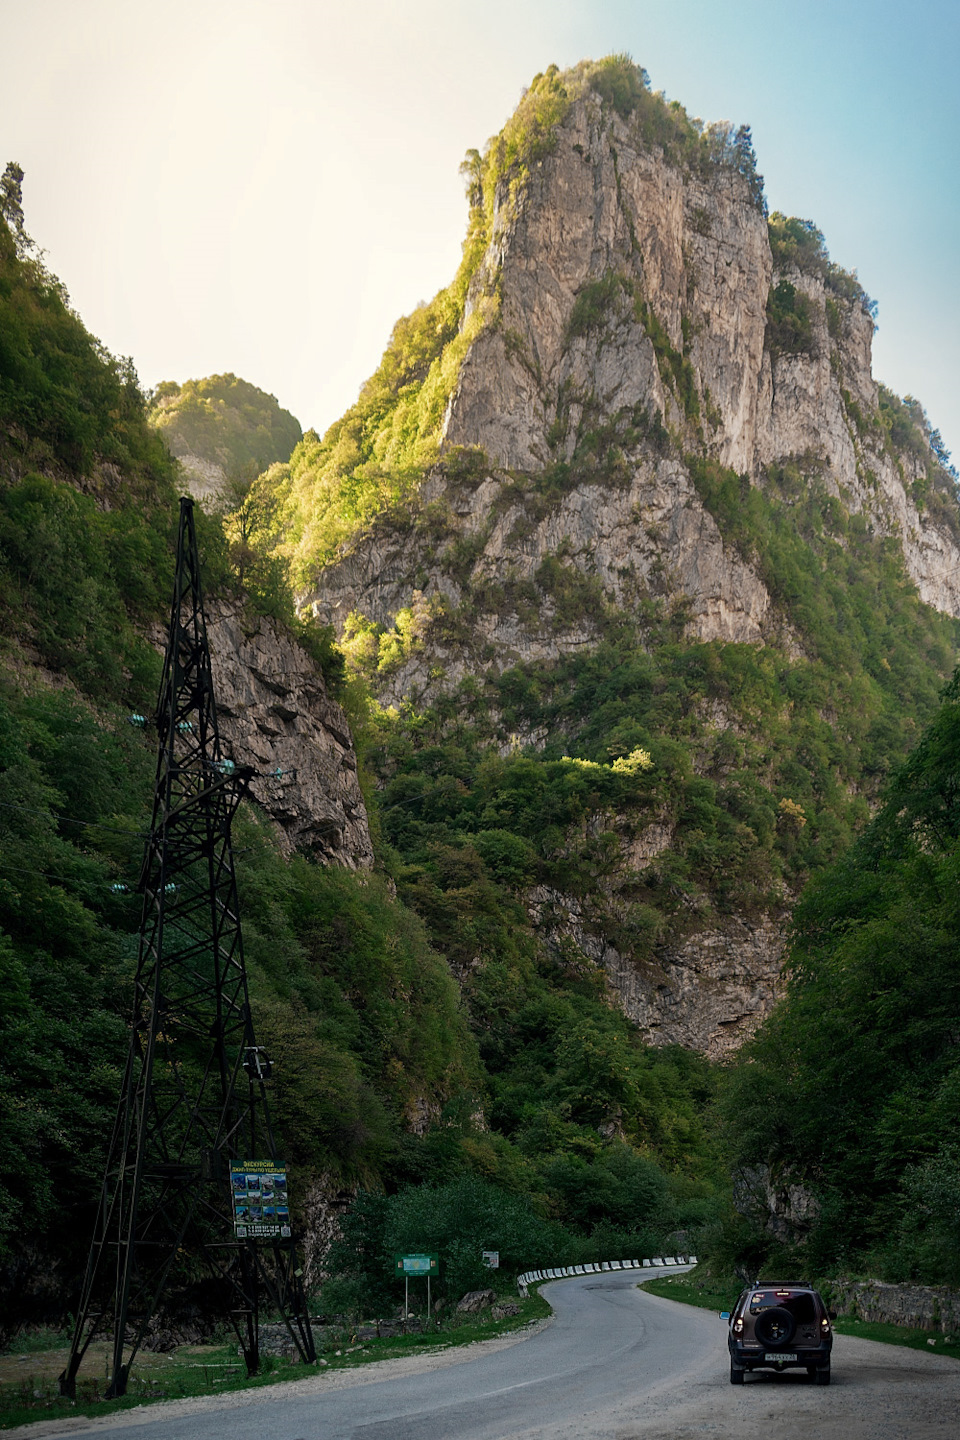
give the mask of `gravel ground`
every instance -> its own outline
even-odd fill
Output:
[[[726,1351],[701,1373],[691,1373],[686,1383],[671,1380],[642,1392],[635,1404],[579,1420],[570,1426],[523,1430],[502,1440],[693,1440],[709,1435],[721,1440],[956,1440],[960,1435],[960,1361],[912,1349],[844,1336],[835,1337],[830,1387],[814,1387],[802,1372],[778,1374],[763,1372],[747,1378],[742,1388],[729,1385]]]
[[[955,1440],[960,1434],[960,1362],[950,1358],[847,1336],[835,1337],[830,1387],[812,1386],[803,1375],[765,1373],[747,1378],[742,1388],[728,1385],[726,1359],[714,1375],[697,1380],[687,1398],[670,1391],[662,1396],[651,1395],[642,1415],[594,1433],[615,1440],[683,1440],[700,1436],[735,1437],[739,1440],[842,1440]],[[559,1431],[550,1440],[562,1440]]]

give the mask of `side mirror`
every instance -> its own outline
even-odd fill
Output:
[[[719,1313],[719,1318],[729,1321],[730,1317],[730,1311],[723,1311]]]
[[[836,1320],[838,1317],[838,1313],[835,1309],[831,1309],[827,1312],[830,1320]]]

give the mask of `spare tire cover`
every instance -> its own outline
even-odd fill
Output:
[[[763,1311],[756,1319],[754,1329],[757,1340],[768,1347],[775,1348],[787,1345],[795,1334],[796,1323],[791,1313],[784,1307],[777,1306]]]

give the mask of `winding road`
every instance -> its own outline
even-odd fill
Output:
[[[612,1272],[549,1283],[543,1290],[555,1317],[533,1333],[469,1347],[324,1374],[256,1391],[172,1403],[91,1420],[66,1417],[8,1433],[39,1438],[109,1430],[119,1440],[400,1440],[679,1440],[703,1436],[746,1440],[944,1440],[960,1435],[960,1363],[945,1357],[844,1337],[836,1341],[833,1385],[818,1389],[801,1373],[759,1374],[737,1389],[729,1385],[725,1327],[716,1315],[638,1291],[636,1273]]]

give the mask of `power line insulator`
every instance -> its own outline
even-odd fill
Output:
[[[268,1080],[272,1074],[272,1063],[266,1051],[261,1047],[253,1046],[246,1049],[242,1063],[243,1068],[252,1082],[262,1082]]]

